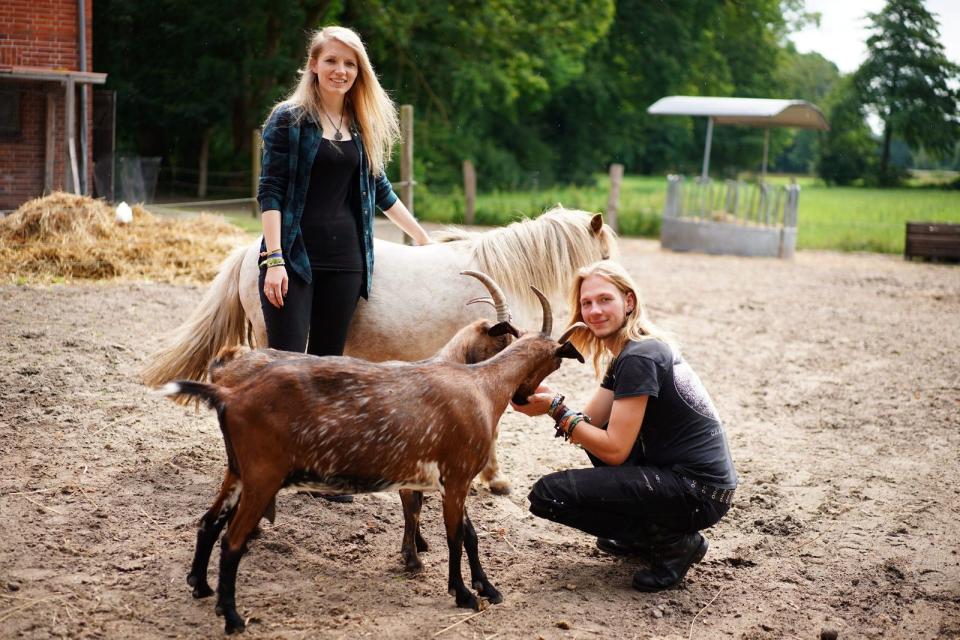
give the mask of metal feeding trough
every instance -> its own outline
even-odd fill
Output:
[[[668,189],[661,232],[661,245],[672,250],[748,256],[791,257],[795,251],[800,188],[795,183],[778,187],[766,183],[770,127],[790,127],[825,130],[830,126],[816,105],[800,100],[672,96],[659,100],[647,109],[653,115],[706,116],[708,121],[701,177],[687,181],[682,176],[668,175]],[[709,179],[709,165],[714,123],[761,127],[765,130],[762,166],[759,182],[755,184],[729,180],[717,186]]]

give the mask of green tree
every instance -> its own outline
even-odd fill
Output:
[[[118,91],[118,129],[121,147],[143,154],[163,156],[169,164],[189,171],[210,152],[211,164],[225,170],[248,167],[252,129],[263,119],[266,109],[291,88],[304,55],[304,31],[340,10],[339,5],[325,0],[243,0],[239,2],[216,0],[199,3],[178,0],[132,3],[121,0],[98,0],[94,27],[96,68],[108,71],[108,87]]]
[[[417,156],[432,184],[458,184],[462,159],[469,158],[476,163],[484,186],[521,187],[530,186],[522,177],[536,171],[551,174],[557,153],[544,142],[546,126],[540,116],[545,104],[562,88],[585,75],[588,50],[608,33],[613,16],[613,0],[503,0],[459,3],[455,9],[448,4],[418,0],[368,0],[362,3],[349,3],[342,19],[364,35],[382,80],[396,101],[415,105],[417,122]]]
[[[883,183],[894,182],[896,177],[890,167],[891,142],[897,135],[912,147],[923,147],[932,154],[946,154],[951,152],[960,134],[958,106],[960,95],[955,87],[960,67],[948,60],[940,41],[937,21],[924,7],[921,0],[889,0],[881,12],[868,14],[873,34],[867,39],[868,57],[856,73],[857,84],[865,105],[884,122],[882,150],[878,178]]]
[[[821,135],[817,165],[817,173],[829,184],[847,185],[870,174],[872,170],[877,144],[866,122],[860,95],[851,76],[846,76],[837,82],[825,101],[830,130]]]
[[[782,61],[776,72],[781,93],[775,97],[807,100],[822,109],[826,109],[825,99],[840,78],[840,74],[835,64],[815,52],[801,54],[796,51],[792,43],[788,43],[783,52]],[[819,154],[819,137],[817,131],[790,129],[778,129],[772,139],[772,149],[781,149],[778,155],[770,154],[775,158],[771,165],[772,170],[777,171],[810,173],[814,170]]]

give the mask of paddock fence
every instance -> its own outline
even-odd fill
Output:
[[[721,183],[699,177],[689,180],[679,175],[669,175],[660,241],[664,247],[676,250],[749,256],[791,257],[795,251],[800,187],[796,184],[775,186],[764,182],[750,183],[740,180],[726,180]]]

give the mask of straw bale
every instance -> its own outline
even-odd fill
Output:
[[[0,222],[0,273],[4,282],[45,282],[76,279],[146,279],[162,281],[207,281],[213,278],[220,263],[232,248],[249,240],[249,236],[220,217],[204,214],[189,218],[172,218],[155,216],[138,204],[133,206],[133,220],[127,224],[116,223],[114,209],[104,201],[65,193],[55,193],[28,202]]]

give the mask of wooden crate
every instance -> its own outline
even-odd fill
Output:
[[[904,252],[905,258],[921,258],[946,261],[960,261],[960,224],[950,223],[932,223],[906,222],[906,239]]]

